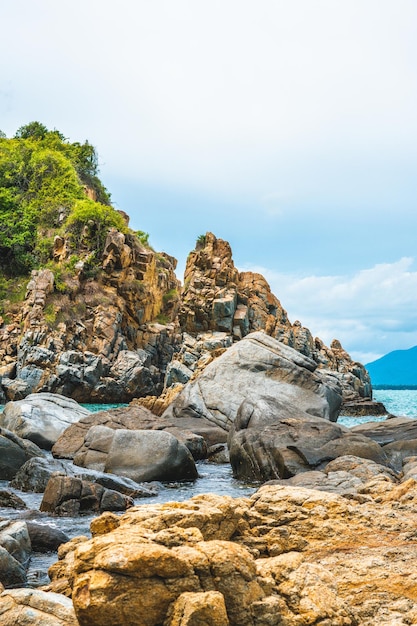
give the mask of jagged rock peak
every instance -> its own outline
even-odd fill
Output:
[[[196,248],[188,256],[181,304],[179,314],[179,321],[183,331],[195,337],[207,332],[224,333],[236,342],[251,332],[261,330],[316,361],[319,367],[337,373],[344,390],[344,396],[347,401],[357,397],[371,397],[371,389],[370,378],[362,364],[353,361],[337,339],[328,348],[321,339],[313,337],[309,329],[305,327],[297,320],[292,324],[288,318],[287,313],[263,276],[252,272],[239,272],[234,264],[230,244],[209,232],[197,239]]]

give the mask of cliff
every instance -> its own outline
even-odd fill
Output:
[[[91,144],[70,143],[57,131],[49,131],[38,122],[20,128],[13,139],[0,138],[0,279],[0,402],[22,398],[30,393],[42,391],[59,393],[82,402],[127,402],[137,397],[152,396],[147,402],[155,411],[156,399],[163,391],[172,399],[179,383],[184,384],[222,351],[251,332],[261,330],[314,360],[320,368],[336,374],[342,384],[345,401],[371,397],[370,378],[361,364],[353,362],[336,340],[328,348],[298,321],[292,323],[262,275],[240,271],[234,266],[230,244],[209,233],[200,237],[188,258],[182,290],[175,273],[176,260],[167,254],[156,252],[150,247],[146,233],[130,230],[128,215],[112,207],[109,194],[97,177],[97,156]],[[158,412],[167,404],[161,400]]]
[[[238,271],[234,265],[229,244],[209,233],[188,256],[183,290],[175,275],[176,260],[166,254],[156,253],[143,245],[133,234],[124,234],[112,228],[107,233],[100,265],[92,276],[88,266],[89,250],[74,264],[70,263],[75,254],[65,236],[55,237],[53,252],[57,270],[46,269],[34,270],[27,285],[25,297],[10,321],[0,328],[1,384],[4,400],[19,399],[35,391],[48,391],[62,394],[83,402],[125,402],[140,396],[159,396],[164,388],[187,381],[216,355],[252,331],[262,330],[314,360],[322,370],[328,370],[337,375],[343,387],[345,400],[371,396],[370,380],[363,366],[352,361],[337,340],[328,348],[298,321],[292,324],[278,299],[273,295],[263,275]]]

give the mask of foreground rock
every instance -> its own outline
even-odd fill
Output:
[[[0,621],[3,626],[79,626],[76,618],[71,600],[62,595],[31,589],[15,589],[6,591],[0,594]]]
[[[302,412],[332,421],[336,421],[342,401],[341,391],[336,378],[319,373],[315,362],[260,331],[249,335],[231,347],[224,353],[208,365],[196,379],[189,382],[174,400],[162,416],[166,419],[191,417],[203,418],[227,431],[231,428],[243,399],[249,399],[255,402],[259,398],[266,396],[276,399],[274,419],[296,406]]]
[[[58,394],[39,393],[29,395],[23,400],[7,403],[2,414],[0,414],[0,425],[10,430],[22,438],[30,440],[40,447],[49,450],[64,431],[69,425],[90,414],[90,412],[74,401]]]
[[[149,626],[205,623],[192,620],[192,615],[210,615],[206,623],[236,626],[307,626],[322,624],[328,626],[403,626],[417,623],[415,509],[417,502],[417,483],[412,478],[398,485],[389,475],[385,480],[376,466],[351,458],[344,462],[361,482],[362,499],[353,500],[336,494],[298,487],[265,485],[248,500],[205,494],[185,502],[143,506],[131,509],[120,517],[106,513],[92,523],[92,540],[77,538],[59,549],[60,560],[50,568],[51,590],[59,590],[72,597],[80,626]]]

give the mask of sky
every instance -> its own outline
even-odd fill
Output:
[[[293,322],[297,319],[328,344],[337,337],[353,358],[366,364],[391,351],[417,345],[417,4],[416,0],[74,0],[3,0],[0,4],[0,129],[10,137],[23,125],[35,120],[60,131],[72,141],[90,141],[100,154],[100,176],[111,194],[114,205],[131,215],[130,227],[148,232],[154,249],[167,251],[178,259],[178,276],[181,280],[186,258],[199,235],[209,231],[230,242],[236,267],[263,273]]]

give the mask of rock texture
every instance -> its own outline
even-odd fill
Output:
[[[9,402],[0,416],[0,426],[10,430],[23,439],[28,439],[43,449],[50,449],[67,427],[82,418],[91,413],[74,401],[58,394],[40,393],[38,394],[31,394],[23,400]]]
[[[330,347],[326,347],[321,340],[312,336],[310,331],[298,321],[291,324],[286,313],[279,300],[273,295],[267,282],[262,275],[250,272],[238,272],[233,263],[231,250],[228,243],[215,237],[212,233],[207,233],[188,258],[184,278],[184,288],[179,316],[181,327],[190,334],[194,335],[208,331],[223,331],[237,341],[252,331],[261,330],[312,359],[323,369],[336,372],[342,385],[346,401],[362,397],[370,398],[372,393],[369,375],[361,363],[353,362],[338,340],[333,341]]]
[[[329,461],[342,456],[351,455],[372,460],[379,464],[387,465],[389,459],[381,446],[363,435],[352,433],[349,429],[315,416],[299,409],[297,404],[287,406],[283,403],[277,404],[276,397],[264,397],[256,400],[245,400],[241,405],[229,434],[229,444],[230,460],[235,478],[246,480],[264,481],[276,478],[287,478],[312,469],[320,468]]]
[[[78,622],[75,615],[72,603],[69,599],[64,596],[53,593],[46,593],[41,590],[27,589],[15,589],[2,592],[0,596],[0,619],[2,626],[51,626],[79,626]]]
[[[0,373],[3,394],[9,400],[20,400],[32,392],[47,391],[61,394],[85,402],[126,402],[136,396],[161,393],[166,367],[180,342],[177,325],[174,323],[179,295],[179,284],[174,273],[176,262],[170,255],[156,253],[142,245],[134,235],[125,235],[113,229],[108,233],[99,274],[90,278],[88,271],[94,251],[80,249],[81,259],[71,271],[65,269],[59,286],[51,270],[34,271],[27,287],[26,299],[14,322],[0,328],[0,357],[7,365],[7,369]],[[72,251],[61,236],[56,242],[56,259],[64,269]]]
[[[164,253],[157,253],[142,245],[134,234],[124,234],[113,229],[109,231],[99,267],[93,263],[95,252],[80,244],[77,258],[65,235],[54,238],[54,258],[61,269],[54,273],[49,269],[35,270],[28,284],[25,302],[16,311],[11,322],[0,326],[0,400],[20,400],[32,392],[47,391],[61,394],[83,402],[126,402],[138,397],[159,396],[162,391],[185,383],[223,350],[253,331],[261,330],[313,360],[320,369],[335,372],[342,387],[345,402],[371,397],[370,379],[362,365],[352,361],[336,339],[328,348],[297,321],[291,324],[285,311],[262,275],[249,272],[238,272],[234,265],[229,244],[208,232],[188,257],[183,292],[174,274],[176,260]],[[155,400],[151,403],[160,414],[167,406],[157,408]]]
[[[190,417],[203,418],[227,431],[231,428],[240,406],[245,399],[255,401],[263,397],[275,398],[275,409],[271,416],[272,420],[287,412],[296,410],[329,420],[336,421],[342,400],[341,390],[338,384],[338,379],[321,373],[314,361],[262,332],[255,332],[236,343],[223,354],[208,365],[200,375],[186,385],[163,414],[163,418],[179,418]]]
[[[41,449],[30,441],[23,439],[15,434],[5,429],[0,427],[0,480],[9,480],[13,478],[21,467],[30,459],[34,457],[43,457]]]
[[[27,528],[25,523],[21,521],[0,520],[0,582],[5,588],[25,584],[26,580],[26,570],[28,565],[31,552],[31,543]]]
[[[143,406],[135,404],[128,407],[123,407],[89,414],[65,430],[52,449],[53,455],[58,458],[74,459],[75,456],[84,457],[88,453],[95,451],[95,469],[103,469],[106,461],[106,457],[111,443],[109,435],[105,444],[99,433],[104,432],[93,428],[100,426],[114,430],[151,430],[166,431],[172,434],[189,449],[195,460],[205,458],[207,454],[206,438],[211,443],[213,439],[217,440],[213,434],[212,430],[204,429],[204,425],[195,420],[182,421],[178,420],[167,420],[159,418]],[[202,428],[200,436],[198,428],[199,424]],[[89,454],[91,461],[93,455]],[[224,434],[221,441],[225,440]],[[93,443],[96,438],[97,443]]]
[[[226,496],[202,495],[185,502],[143,506],[131,509],[119,518],[107,513],[92,523],[93,539],[79,538],[59,548],[60,560],[50,568],[51,590],[59,590],[72,597],[80,626],[105,626],[115,624],[147,626],[208,623],[235,626],[309,626],[313,625],[346,626],[404,625],[417,623],[415,511],[417,483],[411,478],[399,484],[393,476],[380,474],[377,466],[350,458],[348,472],[362,483],[355,498],[296,486],[265,485],[249,499],[232,499]]]

